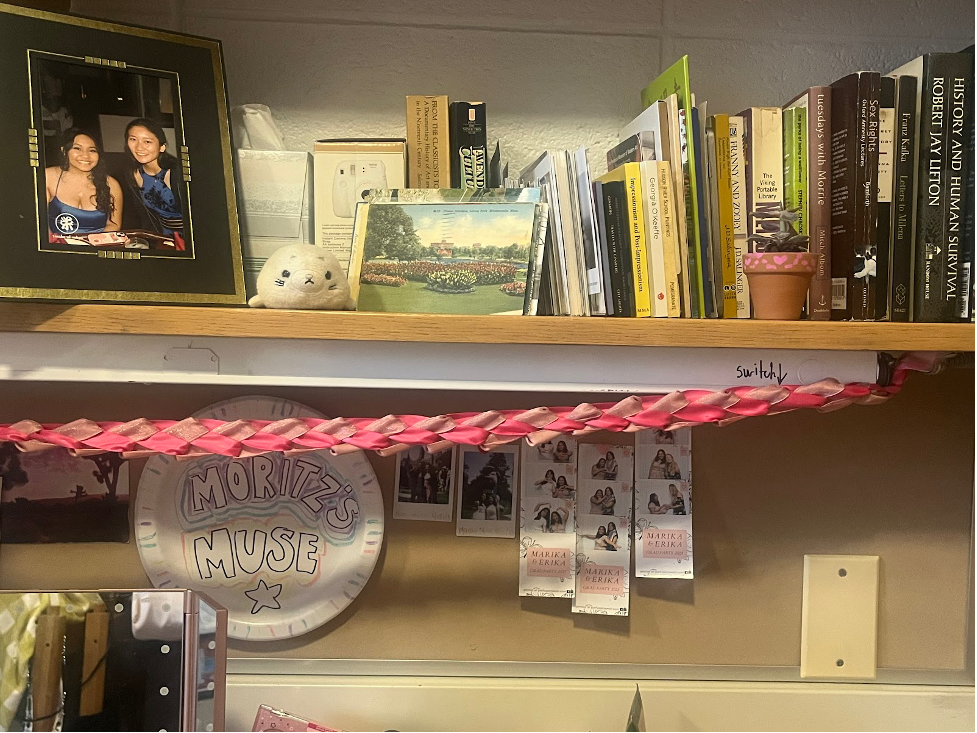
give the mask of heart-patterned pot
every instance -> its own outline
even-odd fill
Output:
[[[798,320],[816,265],[816,255],[806,252],[772,252],[768,253],[744,253],[744,271],[747,275],[755,318],[773,320]]]

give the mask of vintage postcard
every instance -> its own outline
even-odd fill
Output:
[[[669,434],[649,430],[636,433],[636,466],[637,476],[635,494],[635,577],[693,578],[691,429],[682,429]],[[662,442],[662,435],[668,435],[671,442]]]
[[[453,508],[456,448],[430,454],[422,446],[415,446],[397,455],[393,515],[395,519],[421,520],[450,522],[454,516]]]
[[[472,536],[514,538],[516,534],[516,503],[519,449],[517,445],[503,445],[485,453],[475,448],[459,447],[458,465],[456,478],[459,488],[456,531],[457,536]]]
[[[529,263],[539,222],[539,204],[531,202],[503,202],[411,203],[381,201],[374,203],[363,203],[357,207],[350,277],[356,280],[357,308],[362,311],[383,312],[481,315],[506,313],[521,314],[525,300]]]
[[[575,536],[572,532],[559,534],[530,531],[521,533],[520,546],[520,565],[519,596],[572,598],[574,594],[575,562]]]
[[[19,452],[13,443],[0,444],[0,503],[0,539],[4,543],[107,542],[127,542],[129,538],[129,464],[117,453],[106,453],[82,457],[73,456],[61,448],[25,453]]]

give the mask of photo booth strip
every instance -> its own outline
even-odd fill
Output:
[[[395,456],[396,464],[393,491],[393,519],[451,522],[454,516],[454,490],[456,477],[457,449],[450,449],[431,454],[419,445]]]
[[[456,536],[512,538],[516,537],[517,511],[517,486],[519,475],[519,447],[511,445],[499,445],[488,451],[483,451],[473,447],[462,448],[459,453],[456,472],[457,497],[456,506]]]
[[[693,578],[692,490],[691,429],[687,428],[670,432],[655,430],[644,431],[636,436],[636,479],[634,519],[635,557],[635,576],[657,578]]]
[[[629,614],[629,583],[631,548],[631,527],[634,479],[634,449],[630,445],[580,444],[578,468],[579,481],[575,589],[572,611],[578,613],[625,616]]]
[[[553,441],[531,446],[525,442],[521,442],[520,507],[520,571],[519,596],[525,596],[572,598],[574,590],[576,499],[578,488],[577,456],[578,444],[571,438],[561,437]]]

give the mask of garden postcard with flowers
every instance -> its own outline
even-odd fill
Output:
[[[451,314],[522,314],[530,261],[542,217],[538,215],[539,203],[518,201],[405,203],[394,200],[360,204],[357,209],[350,277],[351,283],[358,282],[357,308],[362,311]]]

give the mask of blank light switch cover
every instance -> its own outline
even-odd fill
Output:
[[[879,558],[874,556],[831,555],[805,555],[804,569],[800,675],[804,678],[857,679],[876,679],[876,669]]]

